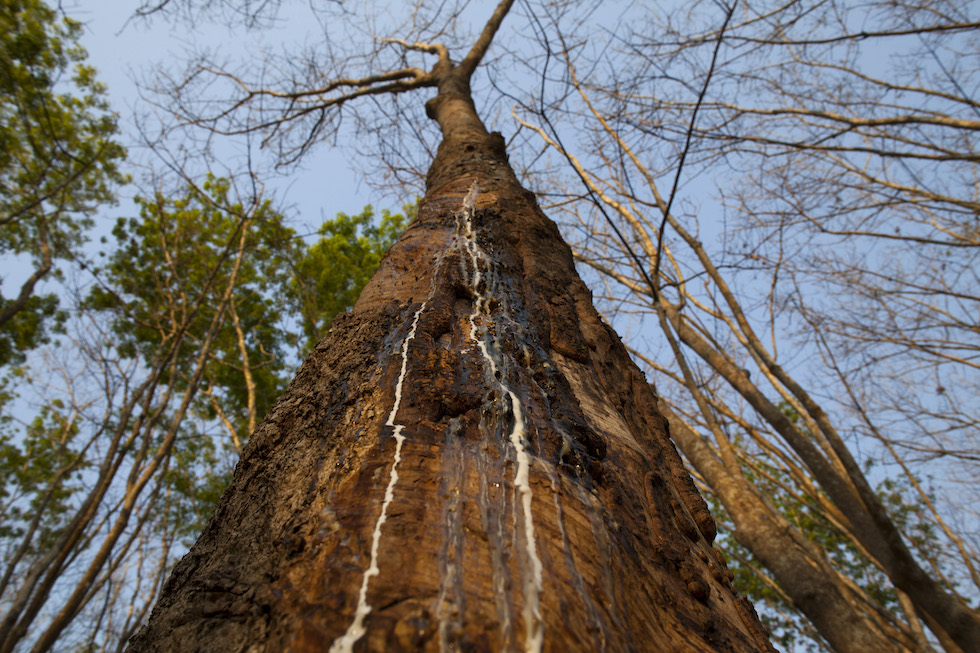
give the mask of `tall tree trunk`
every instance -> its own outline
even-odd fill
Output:
[[[732,591],[729,573],[711,545],[715,525],[671,443],[654,394],[610,327],[601,320],[556,228],[519,183],[506,159],[503,138],[486,132],[473,107],[467,80],[448,73],[427,108],[445,135],[431,169],[417,219],[392,249],[350,313],[340,316],[246,446],[232,482],[199,540],[174,571],[148,624],[130,643],[133,651],[430,650],[773,650],[750,605]]]

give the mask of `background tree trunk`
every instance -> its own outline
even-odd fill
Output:
[[[440,85],[440,94],[426,107],[445,132],[417,219],[394,246],[350,313],[340,316],[246,446],[234,478],[199,541],[177,566],[147,626],[132,640],[132,651],[210,651],[350,650],[354,644],[372,650],[659,650],[772,650],[750,604],[734,595],[725,565],[711,546],[715,525],[672,445],[654,394],[610,327],[602,322],[555,226],[518,182],[506,159],[502,137],[487,132],[475,114],[466,79]]]

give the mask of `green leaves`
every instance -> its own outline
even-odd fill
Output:
[[[236,200],[232,182],[211,175],[199,186],[188,184],[172,193],[157,192],[150,198],[138,198],[139,217],[118,220],[113,232],[117,248],[95,272],[102,283],[91,291],[82,308],[109,315],[114,348],[124,357],[140,360],[148,369],[160,369],[160,382],[175,392],[191,394],[191,415],[182,421],[162,481],[170,488],[165,531],[187,538],[199,532],[228,480],[239,450],[292,377],[287,350],[298,342],[297,325],[302,324],[308,347],[313,345],[337,313],[349,309],[378,266],[381,258],[403,229],[409,218],[384,211],[379,222],[370,207],[354,217],[341,213],[318,229],[319,239],[307,247],[266,199]],[[412,216],[415,206],[408,206],[405,213]]]
[[[80,474],[85,465],[73,442],[79,431],[76,414],[59,400],[41,408],[40,413],[27,425],[22,441],[16,442],[7,434],[0,435],[0,532],[0,538],[21,537],[28,528],[35,530],[31,539],[31,548],[35,551],[47,546],[70,516],[71,498],[80,488]]]
[[[106,284],[93,290],[85,306],[114,312],[112,328],[122,353],[150,362],[173,356],[166,380],[182,389],[191,377],[194,362],[205,342],[210,354],[205,376],[205,399],[199,401],[198,412],[208,420],[221,416],[229,421],[239,441],[248,436],[248,423],[262,417],[283,387],[285,333],[280,329],[286,307],[283,290],[288,280],[295,235],[268,201],[257,200],[250,207],[230,198],[230,181],[210,176],[201,187],[188,186],[173,198],[158,192],[153,198],[138,198],[140,218],[119,219],[113,233],[119,245],[100,274]],[[253,384],[252,392],[257,415],[251,415],[246,368]]]
[[[58,298],[55,294],[35,295],[27,298],[23,308],[12,315],[10,319],[0,327],[0,367],[10,364],[19,364],[25,361],[25,352],[49,341],[48,330],[59,330],[65,318],[65,314],[58,309]]]
[[[96,81],[94,69],[83,63],[87,53],[76,43],[82,26],[68,19],[59,19],[58,14],[38,0],[11,0],[0,4],[0,255],[30,259],[33,273],[22,283],[19,294],[10,299],[0,298],[0,343],[21,349],[42,343],[45,322],[55,314],[51,295],[40,301],[32,301],[36,284],[56,270],[55,260],[76,258],[96,208],[115,201],[114,188],[125,179],[118,167],[126,150],[114,140],[117,134],[116,116],[109,110],[103,86]],[[19,359],[15,354],[7,354],[0,364]],[[25,314],[14,324],[17,314]]]
[[[387,210],[382,211],[380,222],[374,223],[375,214],[371,206],[366,206],[360,214],[352,216],[340,212],[335,219],[324,222],[318,232],[321,238],[307,249],[297,262],[291,288],[291,295],[302,316],[303,332],[307,340],[306,348],[311,349],[327,331],[334,316],[352,307],[363,288],[373,275],[383,256],[415,217],[417,203],[403,205],[404,214],[392,214]]]

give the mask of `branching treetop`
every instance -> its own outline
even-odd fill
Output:
[[[375,45],[373,52],[342,56],[329,44],[326,58],[310,51],[301,59],[294,55],[280,61],[249,62],[246,72],[237,72],[202,56],[180,75],[166,78],[154,91],[167,98],[163,103],[182,125],[203,127],[210,133],[221,135],[261,134],[263,148],[275,144],[281,165],[295,163],[316,143],[332,136],[341,123],[341,107],[358,98],[398,95],[424,88],[436,88],[439,94],[426,105],[427,115],[439,123],[444,136],[454,129],[474,127],[475,112],[470,94],[470,80],[484,58],[504,19],[513,5],[513,0],[501,0],[464,57],[456,63],[451,56],[450,48],[442,42],[424,42],[390,36],[371,35]],[[418,65],[388,66],[381,62],[383,53],[392,47],[402,50],[400,60],[406,62],[411,51],[435,56],[435,62],[427,69]],[[351,64],[367,69],[367,75],[350,75],[346,71]],[[460,112],[457,101],[462,101],[470,110]],[[172,8],[168,1],[160,8]]]

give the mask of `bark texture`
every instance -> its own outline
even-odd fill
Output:
[[[426,108],[445,133],[417,219],[390,252],[351,313],[339,317],[247,445],[232,482],[200,539],[175,569],[148,624],[131,642],[132,651],[518,650],[577,651],[728,651],[773,650],[751,606],[731,589],[729,572],[711,544],[715,524],[669,439],[657,398],[611,328],[602,321],[574,269],[571,252],[509,167],[501,135],[487,133],[472,107],[467,80],[449,79]]]

